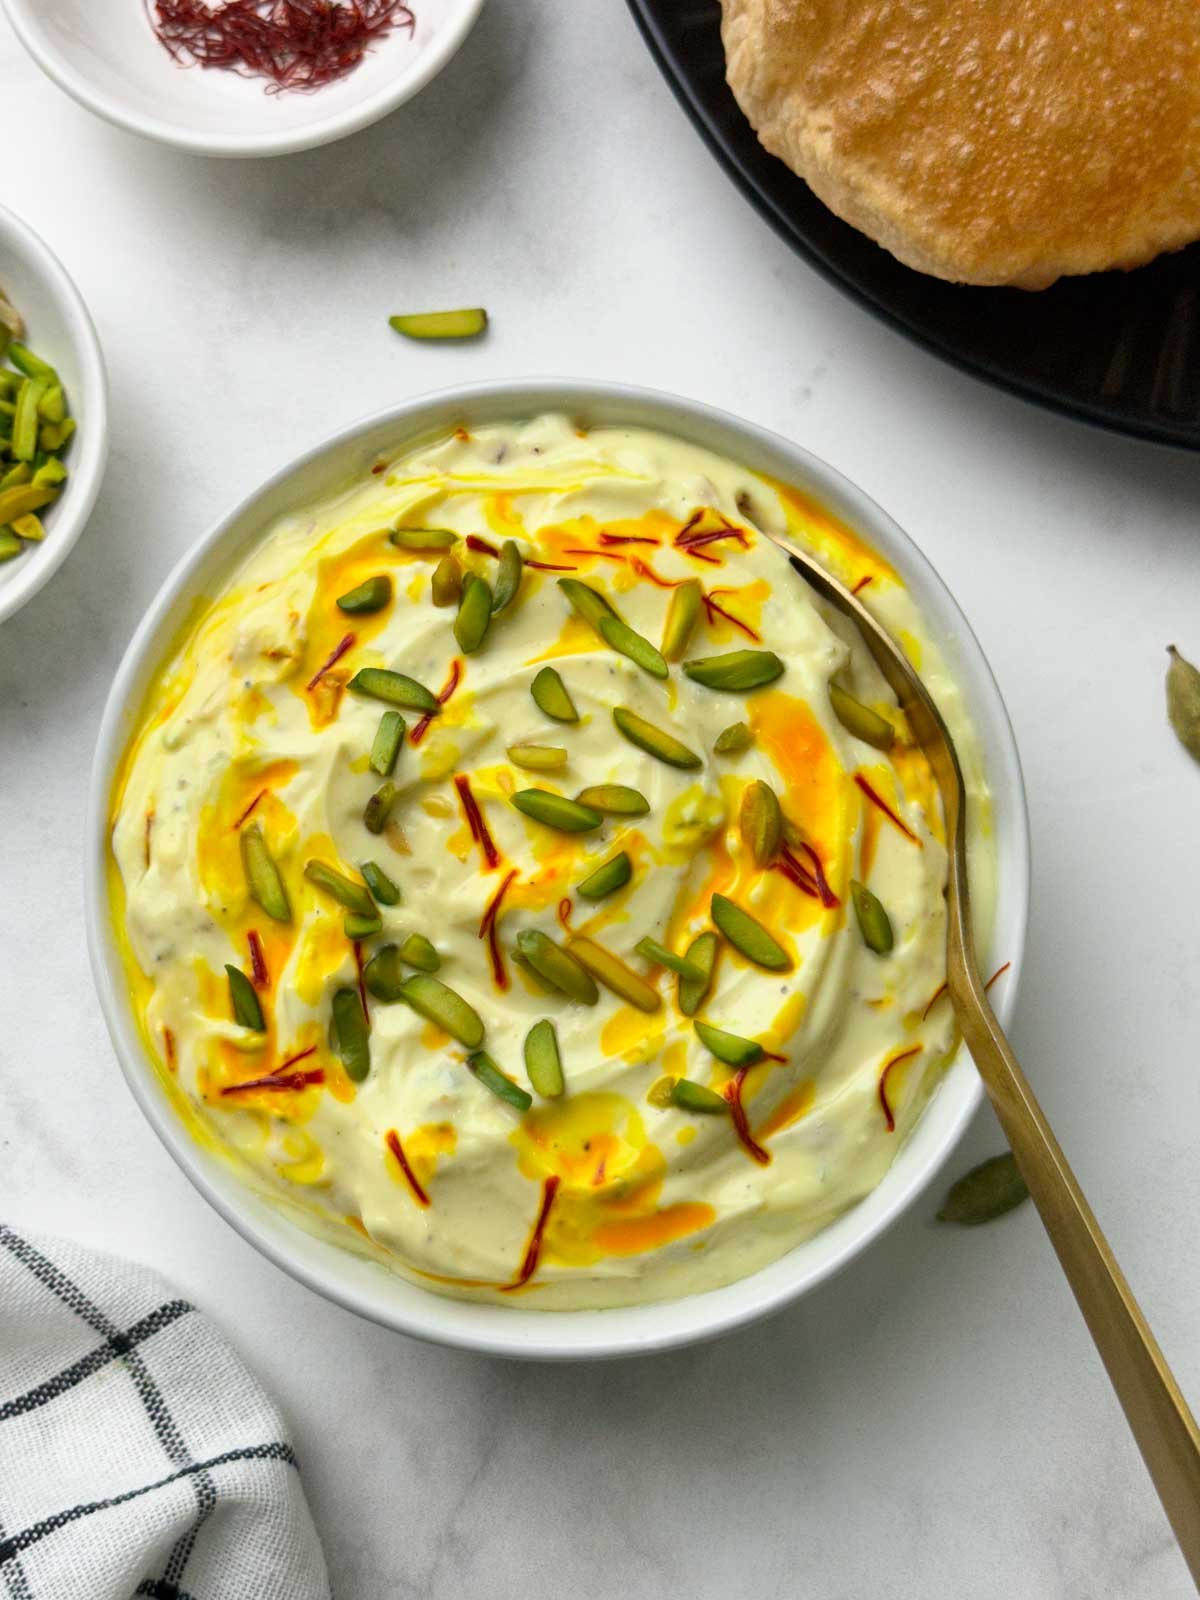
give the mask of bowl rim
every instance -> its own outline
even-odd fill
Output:
[[[775,433],[699,401],[623,383],[554,378],[486,381],[422,394],[354,421],[297,455],[222,515],[177,561],[136,629],[113,679],[102,717],[90,775],[86,829],[85,906],[89,954],[100,1005],[127,1085],[155,1132],[193,1185],[245,1240],[308,1288],[373,1322],[423,1340],[491,1355],[530,1360],[604,1359],[659,1352],[712,1338],[783,1308],[846,1266],[915,1202],[950,1157],[983,1098],[982,1085],[964,1045],[880,1185],[820,1232],[746,1278],[676,1299],[596,1310],[554,1311],[453,1299],[422,1288],[330,1240],[319,1240],[197,1143],[167,1099],[132,1018],[108,907],[109,794],[151,672],[169,646],[173,622],[203,568],[218,565],[222,544],[231,546],[225,565],[258,537],[264,523],[280,513],[268,503],[306,469],[333,465],[377,434],[393,446],[457,424],[528,418],[547,410],[596,416],[601,425],[651,426],[735,456],[786,461],[789,474],[884,545],[927,617],[932,606],[943,620],[934,630],[940,644],[950,641],[972,678],[972,716],[986,710],[993,743],[989,776],[993,795],[1005,802],[1009,861],[998,882],[997,909],[1011,903],[1004,948],[1015,978],[997,997],[996,1012],[1005,1025],[1015,1004],[1027,929],[1030,879],[1029,821],[1023,776],[1008,713],[984,653],[952,595],[918,547],[874,501],[823,460]],[[801,1261],[807,1246],[836,1234],[838,1242],[815,1264]],[[920,1136],[940,1100],[947,1123],[936,1139]],[[902,1183],[896,1171],[907,1155],[910,1170]]]
[[[458,8],[449,26],[435,35],[414,60],[411,70],[343,111],[291,129],[254,135],[232,135],[183,128],[135,110],[97,87],[53,46],[36,19],[36,7],[25,0],[0,0],[3,8],[21,44],[46,75],[80,105],[116,127],[168,146],[197,154],[234,158],[251,158],[291,154],[331,143],[373,124],[416,95],[447,65],[473,28],[486,0],[455,0]]]
[[[0,624],[13,615],[47,584],[79,539],[92,513],[106,468],[108,452],[108,396],[105,364],[95,325],[79,291],[57,255],[31,226],[7,207],[0,205],[0,252],[7,248],[24,259],[47,291],[61,317],[80,370],[80,395],[70,397],[74,414],[87,423],[75,438],[66,489],[55,504],[53,525],[38,550],[22,559],[0,590]]]

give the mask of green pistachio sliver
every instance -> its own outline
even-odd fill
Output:
[[[241,829],[239,842],[244,873],[251,896],[272,919],[284,923],[290,923],[292,919],[290,903],[282,878],[266,844],[260,825],[254,822]]]
[[[856,880],[851,880],[850,889],[857,922],[865,944],[874,952],[881,955],[889,953],[894,947],[894,934],[889,916],[881,901],[867,887]]]
[[[994,1220],[1010,1211],[1029,1197],[1029,1191],[1010,1150],[982,1163],[967,1173],[950,1188],[937,1214],[938,1220],[970,1227]]]
[[[431,580],[431,598],[434,605],[442,608],[457,604],[461,596],[462,584],[462,570],[454,555],[447,554],[439,562],[433,573]]]
[[[738,1068],[749,1067],[764,1059],[765,1051],[759,1042],[722,1030],[697,1019],[694,1023],[695,1032],[705,1047],[717,1059],[726,1064]]]
[[[680,584],[673,590],[665,619],[661,648],[662,655],[668,661],[676,661],[682,658],[700,615],[702,607],[702,587],[697,579],[689,579]]]
[[[566,797],[539,789],[524,789],[511,795],[511,803],[524,814],[558,831],[573,833],[592,831],[603,824],[603,816],[599,812]]]
[[[684,1016],[694,1016],[702,1004],[710,989],[719,943],[717,936],[710,932],[704,932],[693,939],[686,953],[687,962],[703,971],[703,979],[699,983],[685,978],[680,979],[677,988],[677,999],[680,1010]]]
[[[685,770],[697,769],[703,765],[701,758],[671,735],[658,728],[627,707],[618,705],[612,712],[614,724],[628,741],[667,764]]]
[[[240,969],[230,964],[226,964],[232,1012],[235,1020],[242,1026],[254,1032],[265,1032],[265,1022],[260,1001],[252,983]]]
[[[399,954],[401,960],[425,973],[433,973],[439,970],[441,963],[441,958],[431,941],[424,935],[415,932],[409,934],[400,947]]]
[[[665,680],[669,674],[667,663],[654,645],[616,616],[601,616],[596,625],[601,638],[612,648],[625,656],[650,675]]]
[[[377,835],[382,833],[394,807],[398,793],[396,786],[393,782],[387,781],[370,797],[364,809],[363,818],[364,826],[372,833]]]
[[[507,751],[510,760],[517,766],[527,770],[538,771],[553,771],[564,767],[568,760],[568,753],[565,748],[528,744],[508,746]]]
[[[576,893],[588,900],[599,900],[617,891],[628,883],[632,875],[632,863],[627,853],[622,851],[598,867],[576,886]]]
[[[596,1004],[599,994],[595,981],[585,967],[539,930],[524,930],[517,937],[518,952],[541,980],[570,998],[588,1006]]]
[[[1200,671],[1172,645],[1167,647],[1170,660],[1166,682],[1168,718],[1172,729],[1183,746],[1195,760],[1200,761]]]
[[[449,529],[431,528],[399,528],[389,531],[388,538],[393,546],[409,551],[424,553],[450,550],[458,541],[458,535]]]
[[[485,1051],[479,1050],[469,1056],[466,1065],[478,1081],[502,1102],[521,1112],[528,1111],[533,1104],[532,1096],[509,1078]]]
[[[651,963],[665,967],[683,979],[698,982],[703,981],[704,975],[702,969],[692,964],[684,957],[678,956],[653,938],[646,936],[641,939],[635,947],[635,952]]]
[[[364,917],[375,915],[375,905],[365,886],[332,868],[322,861],[312,859],[307,862],[304,869],[304,876],[318,888],[329,895],[348,910]]]
[[[360,871],[373,897],[380,905],[395,906],[401,902],[401,890],[374,860],[360,864]]]
[[[514,965],[518,966],[540,992],[544,994],[558,996],[561,992],[538,972],[526,955],[519,950],[511,950],[509,953]]]
[[[542,712],[553,720],[568,723],[579,722],[578,713],[559,673],[553,667],[545,666],[536,674],[529,688],[534,702]]]
[[[894,742],[896,729],[891,721],[875,710],[856,699],[836,684],[830,682],[828,689],[831,706],[838,720],[847,731],[864,742],[881,750],[888,750]]]
[[[0,529],[0,564],[20,555],[25,547],[23,541],[9,529]]]
[[[383,609],[391,602],[393,595],[392,579],[386,575],[377,575],[366,580],[336,600],[337,607],[344,613],[354,615],[375,613]]]
[[[657,990],[608,950],[586,936],[574,936],[567,943],[566,952],[580,963],[600,982],[620,997],[644,1012],[651,1013],[661,1008],[662,1000]]]
[[[53,383],[44,392],[37,406],[39,420],[61,425],[67,415],[65,396],[61,383]]]
[[[524,1042],[524,1057],[527,1075],[535,1091],[544,1098],[556,1098],[564,1093],[565,1083],[554,1023],[548,1019],[541,1019],[530,1029]]]
[[[714,923],[731,945],[750,961],[768,970],[777,971],[790,970],[792,963],[786,952],[761,923],[728,898],[714,893],[711,898],[711,909]]]
[[[492,612],[492,592],[485,580],[473,573],[468,573],[465,577],[458,609],[453,628],[459,647],[464,654],[472,654],[479,650],[483,643],[489,628]]]
[[[43,380],[48,386],[58,382],[58,375],[55,369],[31,350],[23,342],[15,341],[10,344],[7,354],[11,364],[28,377]]]
[[[437,715],[442,707],[432,692],[411,677],[388,669],[374,668],[361,668],[349,682],[348,688],[356,694],[381,701],[392,706],[419,711],[424,714]]]
[[[370,994],[382,1002],[391,1003],[400,999],[403,985],[409,975],[403,968],[398,947],[394,944],[387,944],[373,954],[363,968],[363,981]]]
[[[61,424],[42,423],[38,431],[37,444],[40,451],[59,453],[64,452],[76,430],[76,421],[68,416]]]
[[[669,1109],[673,1104],[672,1092],[675,1079],[668,1074],[656,1080],[647,1093],[647,1101],[659,1109]]]
[[[711,1114],[728,1113],[729,1103],[716,1091],[685,1078],[674,1079],[671,1090],[672,1103],[680,1109],[699,1114]]]
[[[748,725],[743,722],[738,722],[722,730],[714,742],[713,749],[716,754],[734,754],[742,752],[753,744],[754,736]]]
[[[748,692],[771,683],[783,674],[784,666],[782,660],[772,651],[738,650],[717,656],[684,662],[683,670],[689,678],[707,688],[728,692]]]
[[[382,931],[382,920],[378,913],[367,916],[352,912],[347,912],[343,924],[345,935],[352,943],[373,937]]]
[[[503,611],[515,597],[520,587],[523,570],[523,561],[518,547],[512,539],[503,542],[498,561],[495,584],[491,604],[493,614]]]
[[[615,784],[604,784],[585,788],[575,797],[577,802],[607,815],[628,816],[643,816],[650,812],[650,803],[640,791],[631,787]]]
[[[387,711],[382,716],[370,751],[369,764],[371,770],[383,777],[391,777],[406,730],[405,721],[398,711]]]
[[[598,632],[600,620],[605,617],[616,618],[617,614],[614,607],[598,589],[575,579],[559,578],[558,586],[575,610]]]
[[[463,997],[436,978],[424,974],[410,977],[400,986],[398,997],[423,1016],[437,1025],[469,1049],[475,1050],[481,1043],[484,1035],[484,1025],[478,1014]]]
[[[32,462],[37,451],[39,427],[37,408],[49,385],[45,379],[32,377],[27,379],[18,392],[13,422],[10,453],[17,461]]]
[[[481,307],[471,307],[444,311],[400,314],[389,317],[389,324],[393,330],[405,337],[416,340],[463,339],[477,336],[486,330],[488,323],[487,311]]]
[[[31,481],[34,487],[56,487],[64,483],[69,475],[68,470],[58,458],[50,456],[32,472]]]
[[[331,1036],[335,1050],[341,1061],[349,1078],[354,1082],[361,1082],[367,1077],[370,1068],[369,1027],[358,992],[353,988],[339,988],[333,995]]]
[[[782,812],[778,798],[770,785],[761,780],[753,780],[743,792],[739,815],[739,827],[742,838],[756,865],[761,868],[768,866],[778,852],[782,837],[783,827]]]

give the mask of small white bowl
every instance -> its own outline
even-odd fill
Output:
[[[474,24],[485,0],[412,0],[416,26],[394,30],[374,45],[354,71],[314,92],[270,93],[265,79],[243,77],[230,70],[179,66],[155,36],[144,0],[2,0],[17,36],[42,69],[79,103],[118,126],[160,142],[197,153],[231,157],[252,157],[285,154],[332,142],[377,121],[419,91],[450,60]]]
[[[457,426],[528,418],[547,410],[563,411],[588,425],[625,424],[669,432],[803,488],[857,529],[902,573],[965,696],[983,752],[994,802],[999,893],[992,946],[1020,972],[1028,909],[1029,869],[1028,825],[1020,767],[1007,714],[980,647],[949,593],[925,558],[883,511],[827,464],[772,433],[695,402],[621,385],[553,380],[483,384],[420,398],[354,424],[292,462],[217,524],[174,569],[138,629],[117,674],[106,705],[91,776],[87,830],[86,893],[89,948],[101,1004],[128,1083],[155,1130],[193,1183],[242,1235],[280,1266],[323,1295],[381,1324],[432,1341],[513,1358],[559,1360],[612,1357],[659,1351],[709,1337],[763,1316],[806,1292],[852,1259],[917,1197],[946,1161],[981,1099],[982,1085],[963,1050],[879,1186],[829,1227],[757,1273],[716,1290],[669,1301],[603,1310],[555,1312],[450,1299],[433,1293],[305,1229],[192,1138],[167,1098],[137,1032],[110,914],[106,872],[109,855],[108,813],[114,777],[149,685],[197,597],[211,594],[275,518],[338,490],[377,459]],[[1017,987],[1006,983],[995,1004],[1002,1023],[1010,1016]]]
[[[70,474],[58,499],[42,515],[47,535],[42,542],[28,546],[22,555],[0,565],[0,622],[14,613],[51,578],[79,537],[95,504],[108,453],[107,390],[103,360],[95,329],[83,301],[59,260],[39,237],[12,213],[0,206],[0,285],[25,321],[28,346],[58,369],[77,430],[66,461]]]

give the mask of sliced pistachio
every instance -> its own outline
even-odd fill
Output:
[[[644,671],[659,679],[666,679],[669,674],[668,666],[656,647],[617,616],[601,616],[597,623],[597,630],[605,643],[631,660]]]
[[[552,1021],[542,1018],[529,1031],[524,1042],[524,1057],[527,1074],[535,1091],[545,1098],[556,1098],[564,1093],[565,1083],[555,1029]]]
[[[383,784],[369,799],[364,809],[363,818],[364,826],[372,833],[378,835],[384,831],[394,806],[398,793],[395,783],[388,781]]]
[[[363,980],[369,992],[378,1000],[390,1003],[401,999],[401,988],[409,975],[404,971],[398,948],[395,944],[387,944],[375,952],[367,962],[363,970]]]
[[[1196,760],[1200,762],[1200,671],[1172,645],[1167,648],[1171,658],[1166,681],[1167,705],[1170,725],[1183,746]]]
[[[577,934],[567,941],[566,952],[580,963],[602,984],[620,997],[644,1012],[651,1013],[661,1008],[662,1000],[657,990],[612,953],[589,938]]]
[[[831,706],[837,719],[851,734],[875,748],[886,750],[893,745],[895,737],[895,728],[891,721],[875,710],[865,705],[834,683],[830,683],[828,689]]]
[[[725,1064],[738,1068],[749,1067],[762,1060],[765,1054],[763,1047],[756,1041],[734,1034],[698,1020],[693,1023],[697,1036],[712,1055]]]
[[[783,674],[784,666],[782,660],[772,651],[738,650],[717,656],[689,661],[683,664],[683,670],[689,678],[707,688],[729,692],[748,692],[770,684]]]
[[[233,965],[226,964],[232,1012],[235,1020],[242,1026],[255,1032],[265,1032],[265,1022],[260,1001],[252,983],[240,969]]]
[[[753,744],[754,736],[748,725],[743,722],[738,722],[727,727],[718,735],[713,746],[714,754],[734,754],[742,752]]]
[[[405,337],[416,340],[462,339],[475,337],[484,332],[488,324],[487,311],[480,306],[446,311],[400,314],[389,317],[389,324],[393,330]]]
[[[616,618],[617,614],[614,607],[598,589],[574,579],[559,578],[558,586],[575,610],[598,632],[600,620],[605,617]]]
[[[398,528],[390,531],[388,535],[389,541],[397,548],[417,552],[430,552],[450,550],[458,542],[458,535],[449,529],[431,528]]]
[[[503,611],[515,597],[519,589],[523,572],[523,562],[518,546],[511,538],[503,543],[498,561],[494,591],[491,604],[493,614]]]
[[[531,1095],[512,1081],[486,1052],[479,1050],[470,1055],[467,1060],[468,1068],[481,1084],[497,1098],[515,1109],[523,1112],[529,1110],[533,1103]]]
[[[314,859],[307,862],[304,869],[304,876],[317,887],[329,895],[348,910],[362,916],[372,916],[375,912],[375,905],[365,886],[330,867],[324,862]]]
[[[492,613],[492,592],[485,580],[472,572],[465,576],[458,610],[453,627],[456,640],[464,654],[474,653],[482,646],[488,630]]]
[[[388,669],[364,668],[358,671],[348,684],[348,688],[356,694],[381,701],[390,705],[418,711],[424,714],[435,715],[442,709],[435,696],[424,686],[410,677]]]
[[[687,962],[704,973],[702,981],[680,978],[677,988],[677,1001],[683,1016],[694,1016],[710,990],[720,940],[712,932],[704,932],[693,939],[686,953]]]
[[[382,920],[377,912],[368,917],[354,912],[348,912],[344,919],[343,926],[346,937],[353,942],[373,937],[382,931]]]
[[[337,990],[332,997],[332,1016],[331,1039],[348,1076],[353,1082],[361,1082],[367,1077],[370,1068],[369,1027],[358,992],[353,988],[345,987]]]
[[[670,1074],[656,1080],[647,1093],[647,1101],[659,1109],[669,1109],[673,1103],[672,1092],[675,1080]]]
[[[435,569],[431,579],[431,598],[434,605],[442,608],[457,604],[461,594],[462,584],[462,570],[454,555],[446,554]]]
[[[406,723],[398,711],[387,711],[382,716],[373,741],[369,757],[370,769],[383,777],[391,777],[406,730]]]
[[[653,725],[626,706],[618,706],[613,709],[613,720],[618,730],[631,743],[671,766],[688,770],[703,766],[701,758],[674,737]]]
[[[282,923],[291,923],[291,907],[282,878],[266,844],[259,823],[252,823],[241,829],[239,840],[243,867],[250,895],[271,918]]]
[[[576,886],[576,893],[588,900],[599,900],[617,891],[630,881],[632,874],[632,864],[627,852],[621,852],[598,867]]]
[[[524,930],[517,937],[518,952],[528,963],[538,977],[570,998],[587,1005],[594,1005],[599,997],[595,982],[584,966],[540,930]]]
[[[672,1103],[680,1109],[694,1113],[707,1114],[716,1114],[729,1112],[729,1104],[722,1096],[712,1089],[685,1078],[680,1078],[673,1081],[671,1093]]]
[[[1029,1197],[1029,1191],[1010,1151],[982,1163],[966,1174],[951,1187],[937,1215],[939,1220],[969,1226],[983,1224],[1009,1212]]]
[[[368,579],[337,599],[337,607],[346,614],[373,614],[383,609],[391,602],[393,595],[392,579],[386,575],[378,575]]]
[[[698,983],[704,980],[703,970],[690,962],[684,957],[680,957],[657,941],[647,935],[641,939],[635,947],[635,952],[651,963],[665,967],[683,979]]]
[[[712,894],[711,907],[714,923],[731,945],[750,961],[768,970],[778,971],[789,970],[792,964],[786,952],[761,923],[732,901],[720,894]]]
[[[894,947],[894,934],[888,913],[881,902],[870,889],[856,880],[851,880],[850,887],[857,922],[865,944],[874,952],[881,955],[889,953]]]
[[[551,984],[540,974],[527,957],[519,950],[513,950],[509,952],[514,965],[518,966],[540,992],[544,994],[557,996],[562,992]]]
[[[779,800],[771,786],[762,780],[754,780],[744,789],[739,814],[739,826],[742,838],[756,865],[761,868],[768,866],[778,852],[782,837],[783,821]]]
[[[415,932],[409,934],[400,947],[399,954],[401,960],[423,972],[432,973],[440,970],[441,958],[431,941],[424,935]]]
[[[702,611],[702,589],[699,580],[689,579],[680,584],[673,590],[665,619],[661,650],[667,662],[681,660]]]
[[[576,796],[577,802],[608,815],[629,816],[641,816],[650,813],[650,803],[640,791],[634,788],[616,784],[605,784],[587,787]]]
[[[511,796],[511,803],[526,815],[554,829],[571,833],[591,831],[603,824],[603,816],[599,812],[568,798],[540,789],[519,790]]]
[[[25,548],[24,542],[8,528],[0,529],[0,563],[10,560],[20,555]]]
[[[579,720],[578,713],[559,673],[553,667],[545,666],[537,673],[530,686],[530,692],[535,703],[544,714],[554,720],[566,723],[574,723]]]
[[[565,748],[528,744],[507,746],[507,754],[512,762],[523,769],[535,771],[551,771],[560,769],[568,763],[568,752]]]
[[[360,871],[374,899],[381,905],[394,906],[401,902],[401,890],[375,862],[368,861],[360,864]]]
[[[400,986],[398,997],[427,1019],[433,1022],[469,1049],[476,1049],[482,1041],[484,1034],[484,1025],[478,1014],[462,996],[435,977],[422,974],[407,978]]]

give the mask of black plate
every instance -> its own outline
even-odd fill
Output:
[[[1200,287],[1200,243],[1129,274],[1109,273],[1065,280],[1040,292],[955,286],[913,271],[832,214],[792,172],[762,148],[725,82],[719,0],[628,0],[635,18],[673,91],[725,169],[785,241],[834,283],[929,350],[976,376],[1086,421],[1151,439],[1200,450],[1200,330],[1197,326],[1197,292]]]

